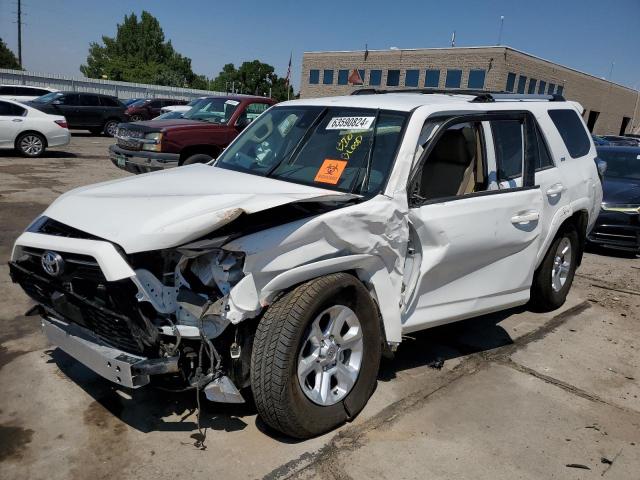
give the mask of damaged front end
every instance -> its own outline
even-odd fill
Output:
[[[136,275],[115,281],[107,281],[94,257],[20,246],[10,263],[10,275],[39,305],[33,310],[43,316],[43,331],[51,342],[102,376],[123,386],[135,388],[151,383],[169,390],[203,389],[209,401],[243,403],[239,389],[248,385],[251,335],[251,321],[232,326],[227,317],[229,294],[234,285],[243,278],[244,254],[222,250],[217,241],[203,241],[177,248],[132,254],[125,258]],[[47,269],[46,262],[56,262],[58,270],[52,272]]]

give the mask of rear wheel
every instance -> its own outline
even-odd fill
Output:
[[[358,414],[366,404],[375,386],[381,353],[381,334],[377,310],[368,292],[356,278],[346,273],[338,273],[315,279],[299,286],[276,301],[267,310],[257,328],[251,360],[251,383],[258,412],[265,423],[284,434],[298,438],[309,438],[333,429]]]
[[[531,289],[531,305],[535,310],[544,311],[550,311],[558,308],[564,304],[572,283],[577,265],[577,257],[579,245],[578,234],[573,226],[568,226],[560,231],[552,243],[534,277]]]
[[[117,129],[119,121],[117,120],[113,120],[113,119],[107,121],[104,126],[103,131],[105,135],[111,137],[115,136]]]
[[[23,156],[35,158],[40,156],[45,152],[46,141],[43,135],[33,132],[28,132],[20,135],[16,141],[16,148]]]
[[[187,165],[199,163],[206,163],[210,161],[214,158],[210,155],[206,154],[195,154],[188,157],[183,161],[181,165]]]

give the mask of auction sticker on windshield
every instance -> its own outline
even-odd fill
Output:
[[[315,182],[320,182],[334,185],[337,184],[348,162],[343,160],[325,159],[318,171],[314,179]]]
[[[346,129],[365,130],[370,128],[375,118],[376,117],[333,117],[328,123],[325,130],[341,130]]]

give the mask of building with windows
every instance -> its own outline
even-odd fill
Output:
[[[465,88],[533,94],[559,94],[568,99],[580,102],[585,109],[583,116],[590,130],[597,134],[619,134],[637,132],[640,128],[639,92],[635,90],[562,65],[557,64],[505,46],[489,47],[469,47],[319,52],[305,52],[303,56],[301,90],[301,98],[351,94],[355,89],[366,87],[385,89],[414,88]]]

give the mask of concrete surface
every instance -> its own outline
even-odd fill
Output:
[[[253,405],[233,406],[203,403],[201,425],[205,434],[204,448],[197,448],[198,439],[195,393],[171,394],[155,390],[120,391],[57,349],[47,346],[39,332],[38,318],[22,316],[32,303],[9,279],[6,264],[0,264],[0,289],[3,299],[0,311],[0,479],[203,478],[508,478],[587,478],[640,479],[640,333],[640,260],[601,251],[587,254],[566,305],[558,311],[543,315],[517,309],[415,334],[403,343],[394,360],[383,362],[376,392],[361,415],[338,431],[302,443],[269,432],[256,416]],[[111,139],[75,134],[70,146],[51,151],[44,159],[22,159],[0,152],[0,258],[8,259],[14,238],[59,194],[73,187],[129,175],[113,166],[105,154]],[[441,370],[428,366],[436,360],[445,360]],[[582,465],[590,470],[565,465]]]

